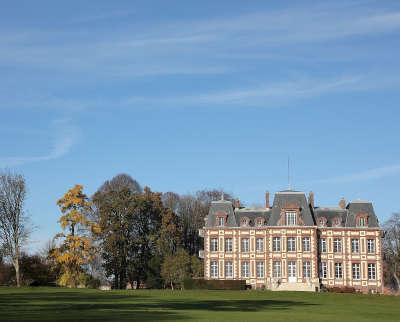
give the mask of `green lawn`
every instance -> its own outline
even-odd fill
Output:
[[[82,289],[40,288],[0,288],[0,321],[157,321],[226,321],[231,322],[238,321],[242,322],[249,321],[305,321],[309,322],[338,321],[374,321],[400,321],[400,297],[344,294],[255,291],[185,291],[151,290],[113,291],[102,291]]]

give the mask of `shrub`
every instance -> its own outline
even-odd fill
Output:
[[[326,288],[328,292],[341,293],[356,293],[356,289],[353,287],[346,286],[340,287],[337,286],[333,287],[328,287]]]
[[[185,289],[197,289],[220,290],[246,290],[246,280],[211,280],[199,279],[185,278],[183,284]]]

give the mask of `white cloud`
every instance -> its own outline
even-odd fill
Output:
[[[28,163],[53,160],[60,158],[69,153],[76,141],[78,134],[78,130],[71,124],[70,120],[63,119],[53,121],[52,126],[55,132],[53,145],[49,152],[45,154],[36,156],[26,156],[4,157],[0,157],[0,167],[5,167],[16,166]]]

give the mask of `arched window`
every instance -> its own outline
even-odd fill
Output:
[[[356,218],[356,223],[357,227],[368,227],[368,215],[364,214],[359,214]]]
[[[332,225],[335,227],[340,227],[341,225],[341,219],[339,217],[335,217],[332,222]]]
[[[326,227],[327,221],[328,220],[324,217],[320,217],[318,220],[318,226],[321,227]]]
[[[256,226],[259,227],[264,226],[264,218],[258,217],[255,222],[256,222]]]
[[[249,226],[249,218],[247,217],[242,217],[240,220],[240,226],[245,227]]]

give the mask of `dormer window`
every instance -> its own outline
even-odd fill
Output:
[[[368,227],[368,216],[366,215],[359,215],[356,220],[356,223],[358,227]]]
[[[334,218],[332,224],[333,222],[333,226],[335,227],[339,227],[341,226],[341,222],[340,218]]]
[[[249,218],[245,217],[242,217],[240,221],[240,225],[243,227],[245,227],[249,226]]]
[[[327,223],[327,219],[324,217],[320,217],[318,220],[318,226],[321,227],[326,227]]]
[[[256,226],[258,227],[262,227],[264,224],[264,219],[262,218],[257,218],[256,221]]]
[[[297,213],[294,211],[287,211],[286,214],[286,225],[289,226],[295,226],[297,223]]]
[[[217,217],[217,225],[220,226],[225,226],[225,217],[220,216],[222,217]]]

